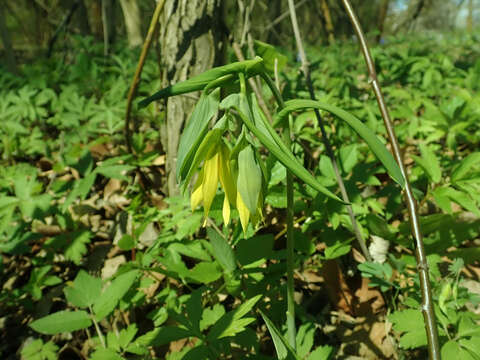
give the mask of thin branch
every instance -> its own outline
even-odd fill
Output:
[[[359,229],[350,201],[342,178],[339,169],[334,153],[324,126],[323,120],[318,110],[314,110],[322,135],[322,141],[324,144],[327,154],[331,160],[335,174],[336,180],[339,186],[343,200],[347,203],[346,207],[352,224],[353,231],[363,254],[368,261],[372,261],[372,259],[362,235]],[[310,74],[309,64],[305,53],[296,15],[295,8],[292,0],[288,0],[293,30],[295,35],[298,50],[300,54],[301,62],[302,63],[301,67],[304,74],[311,99],[316,100]]]
[[[165,0],[159,0],[157,3],[149,28],[142,50],[132,83],[128,94],[126,110],[125,127],[125,138],[127,146],[128,151],[132,153],[131,141],[130,118],[133,100],[140,81],[140,78],[151,43],[157,26],[159,22],[159,17],[164,6]]]
[[[264,28],[264,31],[268,30],[273,27],[277,24],[279,23],[289,16],[290,12],[288,11],[286,11],[275,19],[268,25]],[[309,0],[301,0],[297,5],[296,3],[295,8],[298,8],[307,2]]]
[[[424,248],[422,236],[417,210],[417,205],[408,178],[392,123],[377,77],[374,64],[364,35],[359,22],[349,1],[347,0],[342,0],[349,17],[359,40],[360,45],[368,70],[371,82],[384,122],[392,148],[393,155],[400,168],[402,174],[405,179],[405,194],[415,246],[422,298],[422,310],[426,327],[429,353],[430,360],[440,360],[440,347],[438,337],[438,333],[433,306],[426,254]]]
[[[73,15],[78,7],[80,3],[80,0],[77,0],[72,6],[61,22],[59,26],[57,28],[54,34],[50,40],[48,45],[47,58],[50,58],[51,54],[52,54],[54,45],[59,35],[63,29],[67,27],[71,20]]]

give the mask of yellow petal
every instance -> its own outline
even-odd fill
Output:
[[[203,201],[203,192],[202,188],[203,176],[203,169],[199,174],[194,186],[191,196],[190,200],[191,206],[192,211],[194,211],[199,204]]]
[[[250,214],[250,213],[247,207],[243,201],[239,192],[237,192],[237,196],[236,201],[237,207],[239,214],[242,227],[243,231],[246,232],[249,220]]]
[[[227,146],[223,142],[220,146],[220,150],[219,155],[220,155],[219,162],[219,179],[222,187],[230,204],[235,206],[236,200],[236,190],[235,181],[231,171],[229,158],[230,156],[230,152]]]
[[[203,193],[204,209],[205,213],[205,217],[207,217],[218,187],[218,174],[219,160],[219,156],[218,152],[210,158],[205,161],[203,169],[204,171],[204,176],[202,189]]]
[[[230,220],[230,205],[228,200],[227,195],[225,195],[224,200],[222,213],[225,226],[226,225],[228,225]]]

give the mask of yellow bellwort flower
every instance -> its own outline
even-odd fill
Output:
[[[205,218],[207,217],[212,203],[217,191],[219,180],[222,187],[225,192],[225,196],[222,213],[225,225],[230,222],[230,204],[235,205],[236,201],[235,186],[231,171],[229,159],[230,152],[227,146],[221,141],[214,146],[206,157],[202,168],[195,183],[190,199],[192,211],[203,202]]]

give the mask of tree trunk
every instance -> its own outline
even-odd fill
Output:
[[[6,25],[4,13],[3,6],[0,6],[0,35],[2,40],[5,53],[6,57],[6,65],[9,71],[15,74],[17,73],[17,69],[12,45],[11,40],[10,34]]]
[[[323,14],[325,21],[325,28],[327,33],[328,39],[329,44],[333,44],[335,41],[334,33],[334,29],[333,25],[330,11],[327,0],[321,0],[321,6]]]
[[[467,21],[466,28],[467,26],[467,31],[471,33],[473,30],[473,0],[468,0],[468,8]]]
[[[138,5],[137,0],[120,0],[120,5],[121,5],[125,21],[126,28],[129,46],[134,47],[140,46],[143,42],[141,31],[140,13]]]
[[[164,77],[163,81],[165,86],[181,81],[200,73],[216,65],[219,54],[220,39],[219,22],[221,11],[221,0],[166,0],[160,23],[159,41],[161,45],[162,61],[162,66],[164,70]],[[162,130],[162,144],[167,153],[166,165],[167,175],[167,191],[170,196],[178,193],[175,170],[179,138],[186,119],[191,112],[195,101],[192,97],[187,95],[168,98],[165,125]]]
[[[109,52],[110,45],[114,43],[116,36],[116,2],[113,0],[102,0],[102,19],[103,27],[104,49],[104,55],[107,56]]]
[[[379,8],[378,19],[378,27],[377,44],[381,39],[383,34],[386,17],[388,12],[389,4],[389,0],[382,0],[382,1]]]
[[[80,33],[85,36],[91,34],[91,32],[88,17],[88,12],[84,2],[84,0],[80,0],[79,5],[77,16],[77,21],[79,25]]]

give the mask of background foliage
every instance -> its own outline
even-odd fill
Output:
[[[187,198],[165,196],[165,152],[158,137],[165,115],[162,103],[132,113],[140,127],[132,136],[133,154],[126,150],[123,130],[128,91],[140,51],[130,47],[120,36],[127,30],[119,6],[112,28],[118,35],[105,41],[99,3],[85,0],[88,27],[77,9],[67,27],[59,27],[71,8],[61,1],[33,1],[34,12],[24,1],[6,1],[2,16],[4,52],[15,55],[0,72],[0,333],[2,358],[43,359],[224,359],[263,359],[292,357],[281,345],[285,307],[284,168],[263,149],[258,150],[266,168],[264,221],[257,227],[249,225],[245,235],[234,209],[230,227],[222,226],[222,197],[215,197],[205,228],[202,208],[192,212]],[[474,26],[478,12],[469,1],[387,1],[388,10],[381,34],[379,15],[385,1],[353,2],[373,40],[383,39],[372,51],[419,205],[429,262],[444,358],[478,359],[480,339],[478,328],[480,200],[479,105],[480,56],[479,35]],[[297,356],[303,359],[347,358],[354,355],[369,358],[424,358],[426,341],[420,310],[419,286],[409,229],[399,187],[386,176],[385,170],[350,128],[326,114],[329,132],[363,236],[369,240],[376,262],[366,262],[355,248],[352,225],[344,207],[300,184],[295,183]],[[340,6],[328,0],[336,40],[329,45],[322,1],[308,3],[298,2],[317,99],[352,112],[382,139],[386,137],[357,45]],[[270,7],[258,0],[249,33],[255,38],[272,43],[284,54],[286,64],[278,78],[284,98],[309,98],[305,82],[300,72],[289,22],[275,20],[287,10],[283,0]],[[335,192],[337,188],[331,162],[325,152],[313,111],[295,116],[293,152],[324,186]],[[156,54],[152,51],[143,71],[138,94],[147,96],[162,86]],[[224,25],[234,34],[238,3],[225,2]],[[155,3],[138,0],[139,17],[150,18]],[[266,87],[261,90],[269,108],[275,107],[270,91]],[[235,59],[233,51],[227,50],[226,59]],[[145,33],[148,23],[141,21],[141,33]],[[60,28],[49,57],[47,51]],[[437,31],[448,23],[448,32]]]

